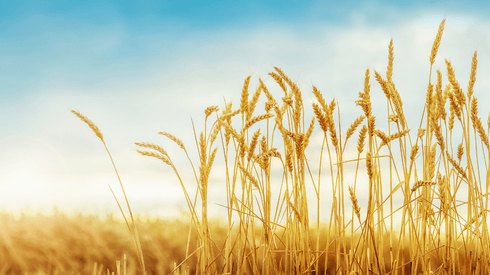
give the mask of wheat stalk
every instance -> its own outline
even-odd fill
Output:
[[[71,110],[72,114],[73,113],[89,126],[96,135],[102,141],[107,152],[110,158],[114,168],[124,196],[130,215],[131,221],[131,226],[128,221],[111,187],[109,187],[117,203],[125,221],[132,238],[135,245],[139,263],[142,269],[144,274],[146,275],[146,270],[144,261],[143,254],[135,222],[131,208],[126,194],[120,178],[119,174],[115,165],[112,157],[107,147],[103,137],[102,133],[95,123],[94,123],[84,115],[77,111]]]

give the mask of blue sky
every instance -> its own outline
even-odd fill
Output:
[[[183,206],[183,198],[170,170],[154,160],[141,157],[135,152],[134,141],[149,141],[162,144],[158,131],[170,131],[192,146],[191,116],[200,127],[203,111],[209,105],[223,105],[223,99],[237,101],[245,77],[253,75],[252,85],[257,84],[257,77],[267,79],[266,85],[276,85],[266,76],[275,66],[281,67],[302,88],[306,100],[310,99],[311,85],[317,86],[328,99],[337,98],[348,123],[359,114],[358,108],[353,108],[357,93],[362,88],[364,69],[386,70],[388,40],[393,38],[395,47],[395,79],[410,114],[418,115],[424,106],[417,104],[423,98],[428,76],[428,57],[440,20],[448,18],[436,66],[444,71],[444,58],[450,59],[462,83],[467,82],[472,54],[477,49],[480,61],[476,89],[482,112],[488,111],[483,103],[489,100],[484,91],[490,83],[481,76],[490,71],[490,37],[489,6],[488,2],[437,1],[116,1],[3,1],[0,5],[0,157],[0,206],[12,212],[25,208],[49,210],[53,203],[68,211],[97,212],[118,211],[107,185],[117,186],[117,180],[103,147],[90,130],[70,113],[70,109],[79,110],[97,123],[102,130],[136,208],[141,211],[161,215]],[[180,151],[169,149],[179,159]]]

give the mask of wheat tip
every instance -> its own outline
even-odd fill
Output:
[[[104,142],[103,136],[102,133],[96,124],[94,123],[88,118],[79,112],[80,111],[71,110],[72,114],[73,113],[88,125],[93,131],[96,135],[98,137]]]

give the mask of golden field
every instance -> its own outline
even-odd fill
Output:
[[[473,90],[476,79],[477,53],[473,56],[469,81],[464,92],[450,60],[445,60],[445,74],[433,67],[445,26],[442,20],[426,65],[429,69],[427,88],[419,123],[409,126],[403,107],[403,100],[393,81],[394,41],[389,42],[387,71],[382,73],[368,69],[364,76],[364,85],[355,102],[360,115],[346,127],[340,123],[341,106],[313,86],[311,94],[314,104],[304,104],[305,93],[278,67],[268,75],[277,82],[278,92],[271,91],[259,77],[255,91],[249,93],[251,76],[246,78],[239,103],[211,106],[204,111],[203,131],[194,130],[199,159],[194,162],[187,151],[191,147],[172,134],[160,131],[170,146],[177,146],[189,159],[189,166],[195,178],[195,182],[184,182],[181,173],[189,170],[175,166],[165,148],[153,143],[136,142],[139,154],[160,160],[181,185],[188,207],[188,221],[145,220],[134,216],[120,179],[124,200],[116,199],[125,222],[83,217],[70,217],[60,214],[51,217],[31,216],[17,220],[7,214],[2,215],[2,272],[8,274],[37,273],[97,273],[118,272],[116,265],[119,260],[119,273],[174,274],[490,274],[490,252],[487,216],[488,211],[490,144],[488,137],[490,116],[485,126],[478,113],[478,102]],[[218,221],[208,218],[208,192],[211,170],[217,166],[221,168],[226,200],[227,216]],[[386,97],[386,110],[374,110],[371,98],[372,82]],[[95,123],[78,111],[71,111],[87,124],[103,144],[111,160],[102,132]],[[321,223],[320,212],[329,214],[328,224]],[[360,192],[366,194],[367,204],[360,204]],[[328,209],[319,207],[324,200],[331,202]],[[383,121],[377,117],[380,112],[385,112]]]
[[[124,254],[127,258],[127,274],[142,273],[138,269],[138,261],[125,223],[120,218],[109,215],[104,218],[79,215],[71,216],[55,210],[55,214],[36,214],[32,213],[16,215],[4,212],[0,214],[1,231],[0,236],[0,274],[92,274],[94,270],[94,263],[97,274],[106,274],[108,270],[117,274],[117,261],[120,261],[120,272],[123,273],[124,261]],[[136,217],[146,263],[148,267],[147,272],[151,274],[167,274],[172,271],[174,262],[178,263],[185,258],[187,234],[180,234],[189,231],[189,223],[178,220],[166,220],[142,218]],[[214,231],[218,233],[225,228],[218,225]],[[191,244],[192,249],[197,244]]]

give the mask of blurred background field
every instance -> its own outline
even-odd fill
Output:
[[[132,274],[139,273],[135,250],[126,225],[118,215],[104,217],[77,215],[68,215],[56,210],[53,214],[31,213],[23,213],[15,215],[4,212],[0,213],[0,274],[91,274],[94,270],[94,263],[97,263],[97,270],[106,274],[107,270],[116,272],[116,261],[123,261],[125,254],[127,258],[127,273]],[[174,262],[179,263],[185,259],[186,246],[189,229],[189,223],[183,219],[167,220],[136,217],[138,227],[149,274],[167,274],[172,271]],[[219,223],[214,226],[216,235],[220,236]],[[195,265],[195,259],[189,261],[190,266]],[[191,243],[190,248],[195,249],[195,243]]]
[[[105,217],[77,215],[67,215],[55,209],[52,214],[36,213],[32,212],[15,215],[4,212],[0,212],[0,270],[0,274],[95,274],[106,274],[108,270],[117,274],[117,261],[120,261],[120,272],[123,273],[124,256],[127,256],[127,274],[141,274],[138,264],[137,255],[126,225],[119,215],[109,215]],[[169,274],[181,263],[186,259],[186,254],[190,224],[185,218],[177,219],[167,219],[149,218],[145,216],[137,216],[136,220],[145,259],[147,274]],[[226,223],[219,219],[213,219],[210,223],[210,232],[216,246],[216,251],[223,246],[227,233]],[[187,259],[179,270],[195,274],[197,267],[197,257]],[[189,252],[193,252],[198,246],[198,241],[195,230],[192,230],[189,246]],[[322,248],[325,244],[326,236],[326,227],[322,224]],[[334,267],[335,259],[335,254],[332,247],[329,264]],[[336,272],[332,266],[329,274]]]

